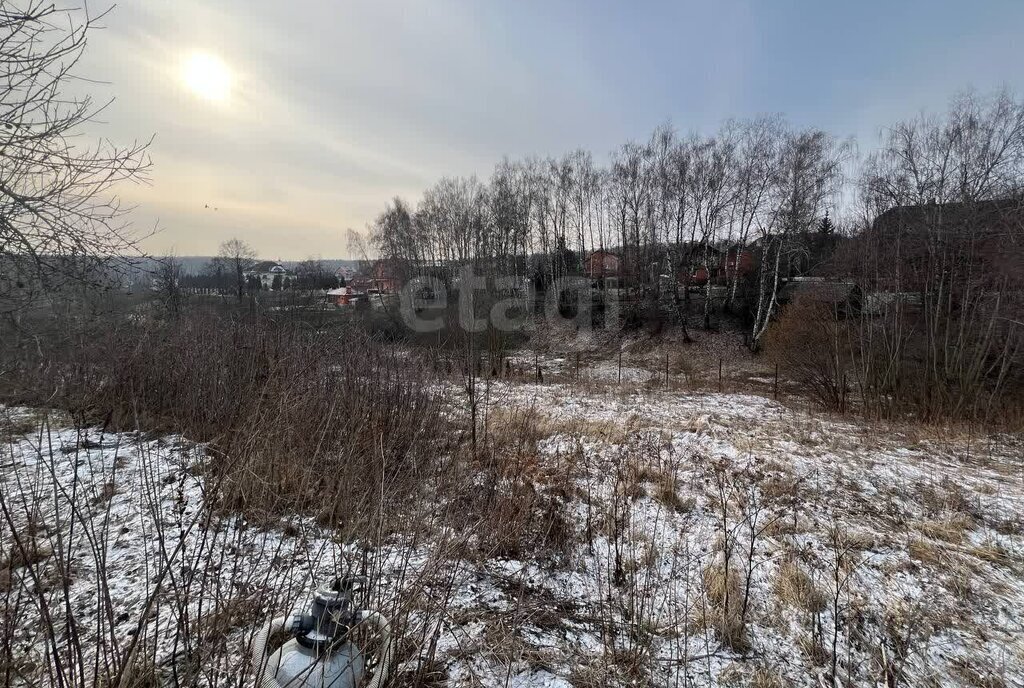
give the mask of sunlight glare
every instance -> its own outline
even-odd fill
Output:
[[[218,57],[209,53],[201,52],[193,52],[185,59],[182,69],[182,79],[187,88],[196,95],[211,101],[222,102],[227,100],[231,89],[231,73],[225,62]]]

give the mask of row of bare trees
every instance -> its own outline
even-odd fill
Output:
[[[777,116],[726,122],[716,133],[680,135],[669,125],[658,127],[647,141],[622,144],[603,166],[586,150],[557,158],[501,161],[488,180],[447,178],[430,187],[415,206],[396,198],[373,224],[373,240],[380,255],[415,267],[475,263],[497,273],[527,275],[542,284],[582,269],[584,256],[596,249],[619,252],[627,283],[650,293],[703,265],[710,270],[718,252],[753,245],[757,265],[746,295],[748,343],[756,349],[778,314],[780,278],[808,251],[807,233],[845,198],[848,252],[832,261],[833,277],[855,281],[866,297],[855,327],[845,322],[845,363],[837,344],[834,369],[853,378],[865,400],[880,407],[909,401],[941,413],[982,413],[1003,390],[1019,389],[1024,259],[1021,198],[1024,193],[1024,104],[1007,92],[988,97],[964,96],[942,116],[923,116],[889,127],[855,174],[844,174],[853,146],[817,129],[796,129]],[[69,86],[97,17],[34,0],[0,0],[0,283],[0,314],[15,314],[37,294],[69,281],[77,285],[104,280],[135,250],[138,236],[114,194],[119,183],[144,180],[147,167],[146,144],[84,146],[79,139],[86,124],[104,109]],[[214,266],[241,301],[246,287],[245,272],[256,256],[242,241],[227,242]],[[741,270],[724,274],[727,290],[715,296],[726,307],[736,299]],[[709,279],[703,302],[705,327],[715,300]],[[179,277],[170,269],[164,283],[175,284]]]
[[[993,349],[1013,339],[995,335],[1019,326],[1015,299],[1021,239],[1018,202],[1022,186],[1022,104],[1006,92],[987,97],[962,95],[943,116],[922,117],[885,128],[877,148],[851,175],[852,145],[817,129],[795,130],[778,117],[728,122],[712,135],[679,136],[670,126],[659,127],[646,143],[627,143],[614,151],[606,168],[597,165],[589,152],[577,151],[560,158],[500,162],[487,184],[475,179],[443,179],[425,192],[417,207],[396,198],[374,222],[373,237],[381,256],[417,265],[462,264],[472,261],[507,272],[513,269],[543,280],[582,270],[584,256],[592,250],[613,249],[622,256],[625,272],[634,284],[658,288],[658,275],[687,276],[697,265],[711,266],[713,251],[754,245],[758,266],[748,298],[749,340],[755,348],[778,313],[780,280],[798,253],[809,251],[805,239],[843,199],[851,250],[832,264],[834,278],[855,279],[865,293],[916,293],[911,310],[905,297],[877,297],[895,302],[897,312],[922,310],[932,344],[926,347],[933,384],[938,384],[961,370],[977,379],[993,366]],[[901,321],[885,339],[889,360],[907,353],[906,339],[917,335]],[[875,228],[875,218],[895,208],[932,208],[885,230]],[[731,305],[737,293],[739,270],[724,276],[728,287],[723,305]],[[889,363],[876,387],[888,389],[899,367]],[[709,280],[704,305],[705,324],[713,302]],[[999,200],[998,219],[986,203]],[[871,336],[867,349],[880,344]],[[977,346],[968,343],[976,332]]]
[[[857,392],[867,409],[890,416],[912,408],[924,416],[989,418],[1024,386],[1024,200],[1024,103],[1006,91],[988,95],[966,94],[955,99],[946,113],[918,117],[883,129],[876,149],[854,166],[853,145],[816,129],[794,130],[778,117],[726,123],[714,135],[681,137],[669,126],[659,127],[646,143],[627,143],[615,151],[604,168],[587,152],[577,151],[560,158],[502,161],[486,184],[476,179],[444,179],[428,190],[416,207],[398,198],[375,221],[372,235],[382,257],[412,265],[475,264],[484,270],[514,271],[544,281],[583,270],[586,253],[607,248],[621,255],[626,278],[633,286],[657,291],[663,274],[686,278],[697,266],[711,266],[719,252],[751,246],[757,263],[745,291],[748,342],[756,349],[778,318],[782,277],[792,276],[794,263],[813,268],[837,285],[813,307],[799,309],[804,334],[788,340],[797,349],[789,358],[802,366],[815,365],[805,348],[819,339],[823,367],[813,378],[832,404],[844,403],[848,392]],[[816,228],[836,229],[827,216],[843,201],[843,237],[809,260]],[[735,270],[720,277],[728,289],[715,292],[722,306],[736,300],[741,275]],[[703,303],[705,327],[714,302],[709,279]],[[839,304],[837,294],[859,294],[859,303]]]
[[[487,184],[471,178],[446,178],[429,188],[415,207],[400,198],[394,199],[373,223],[372,237],[381,257],[414,265],[456,265],[475,262],[508,274],[523,274],[543,282],[582,270],[584,257],[594,250],[615,250],[623,259],[623,271],[632,285],[657,289],[660,274],[685,276],[698,266],[712,264],[711,249],[737,249],[757,240],[765,270],[752,334],[755,341],[763,333],[775,308],[778,266],[789,237],[809,230],[833,207],[843,179],[842,165],[851,147],[820,130],[796,130],[775,116],[743,121],[729,121],[715,134],[681,136],[669,125],[658,127],[646,143],[628,143],[615,150],[607,167],[598,166],[589,152],[578,150],[559,158],[499,162]],[[736,297],[739,272],[728,275],[729,303]],[[712,298],[705,298],[705,324],[710,314]]]

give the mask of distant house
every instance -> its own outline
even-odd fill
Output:
[[[402,276],[405,272],[404,267],[400,262],[392,259],[381,259],[374,262],[368,272],[354,277],[347,282],[358,290],[368,293],[393,294],[399,291],[403,282]]]
[[[247,282],[258,281],[262,289],[285,288],[295,277],[295,273],[288,270],[278,262],[274,261],[262,261],[255,264],[248,270],[244,273]]]
[[[1013,197],[967,203],[960,202],[940,203],[935,202],[923,204],[893,207],[877,216],[872,225],[874,231],[893,233],[900,231],[907,233],[931,232],[954,238],[969,233],[983,235],[1018,230],[1024,226],[1024,199]]]
[[[685,242],[676,249],[675,260],[678,266],[676,278],[678,283],[690,287],[698,287],[705,286],[709,280],[717,281],[721,274],[720,263],[725,263],[724,253],[714,245],[706,245],[701,242]]]
[[[722,254],[719,265],[719,274],[727,278],[731,278],[735,275],[742,277],[748,275],[753,271],[755,262],[753,251],[744,248],[733,247]]]
[[[710,278],[710,274],[706,266],[700,265],[688,273],[683,273],[681,281],[684,285],[698,287],[705,286],[708,282]]]
[[[404,271],[402,265],[398,261],[384,260],[379,260],[374,265],[372,275],[373,285],[380,293],[394,293],[398,292],[401,286]]]
[[[590,253],[585,260],[584,270],[586,275],[592,279],[615,278],[621,277],[622,269],[620,256],[616,253],[604,250],[598,250]]]
[[[328,304],[340,307],[353,305],[360,295],[351,287],[341,287],[333,289],[327,291],[325,297]]]
[[[900,284],[892,286],[916,291],[927,288],[928,268],[936,252],[947,251],[961,260],[972,260],[972,274],[992,282],[1002,279],[1017,280],[1024,255],[1024,244],[1019,239],[1024,233],[1024,198],[1014,197],[966,203],[931,203],[895,207],[879,214],[868,233],[874,244],[887,250],[901,260]]]

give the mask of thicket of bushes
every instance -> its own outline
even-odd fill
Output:
[[[218,458],[210,467],[221,481],[221,493],[228,507],[269,514],[298,510],[337,523],[376,509],[365,501],[375,499],[385,478],[390,482],[385,499],[399,503],[415,486],[415,480],[397,480],[397,476],[412,476],[439,451],[441,408],[423,368],[405,365],[392,351],[373,345],[358,331],[318,333],[291,321],[279,324],[265,318],[247,319],[190,311],[175,319],[160,321],[111,317],[89,322],[69,333],[17,341],[8,337],[0,394],[7,403],[34,406],[56,406],[70,411],[79,423],[98,423],[113,428],[175,432],[208,445]]]
[[[912,417],[929,422],[962,421],[1016,428],[1024,421],[1024,332],[1011,321],[976,307],[965,313],[925,305],[911,308],[896,303],[881,313],[843,314],[830,305],[801,298],[783,309],[779,318],[767,334],[767,351],[785,372],[785,377],[799,383],[806,393],[829,410],[853,409],[875,418]]]

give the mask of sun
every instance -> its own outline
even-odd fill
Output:
[[[218,102],[224,102],[230,97],[232,78],[230,70],[225,62],[214,54],[198,51],[188,55],[183,62],[181,73],[183,82],[188,89],[196,95],[207,100]]]

